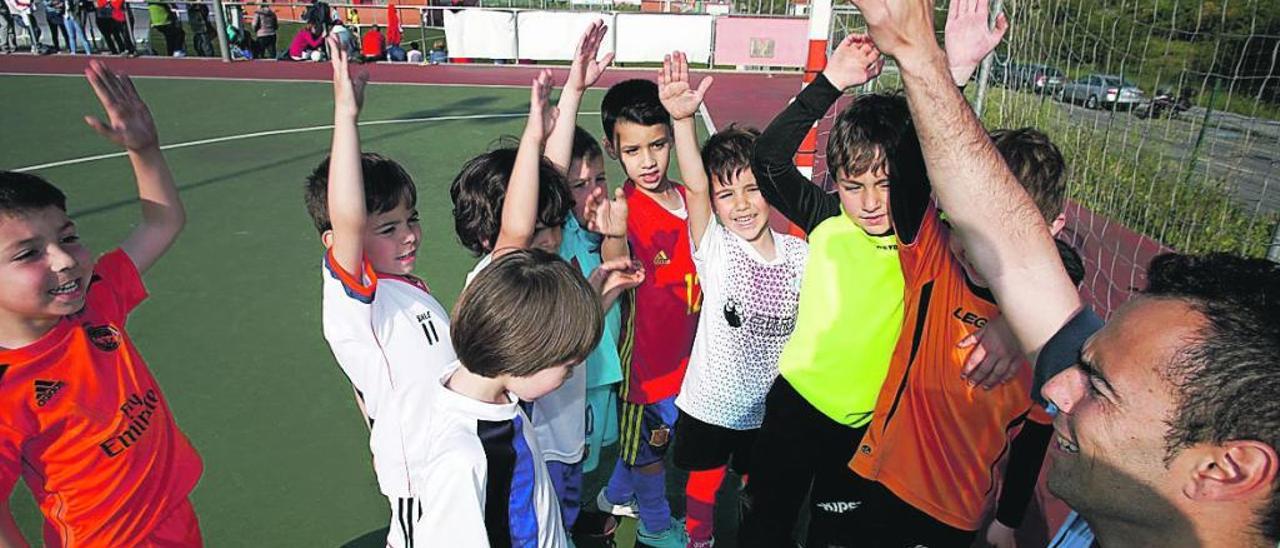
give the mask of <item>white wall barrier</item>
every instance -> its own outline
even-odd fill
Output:
[[[659,62],[673,50],[684,51],[693,63],[709,63],[715,50],[716,16],[648,13],[578,12],[466,8],[444,10],[444,26],[450,57],[457,58],[551,60],[562,61],[571,60],[581,33],[593,20],[604,19],[609,28],[601,47],[600,56],[612,51],[617,62]],[[744,30],[748,35],[744,44],[751,43],[751,38],[765,37],[755,41],[771,45],[790,43],[790,34],[796,34],[795,40],[803,40],[804,25],[787,20],[778,20]],[[742,64],[736,59],[755,50],[740,44],[736,49],[726,50],[727,62]],[[771,60],[758,63],[776,66],[789,66],[795,63],[777,57],[772,48],[766,48]],[[735,19],[725,23],[738,23],[745,24],[752,21]],[[743,33],[726,31],[726,39]]]
[[[617,13],[614,18],[616,26],[616,62],[661,62],[664,56],[674,50],[680,50],[687,54],[689,61],[706,64],[711,58],[714,15],[690,15]]]
[[[519,59],[517,50],[516,13],[511,11],[465,9],[463,10],[444,10],[445,34],[450,56],[466,58]]]
[[[572,60],[580,36],[592,22],[603,19],[609,27],[599,49],[598,58],[614,50],[615,31],[612,13],[531,11],[519,12],[516,18],[518,51],[520,59],[541,60]]]

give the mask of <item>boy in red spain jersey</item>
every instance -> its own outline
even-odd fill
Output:
[[[95,260],[81,243],[75,223],[66,214],[65,194],[36,175],[0,171],[0,403],[0,546],[26,546],[8,507],[9,496],[20,475],[32,491],[45,518],[43,541],[48,546],[202,546],[198,522],[188,497],[202,473],[201,459],[175,422],[172,411],[124,327],[129,314],[148,294],[140,276],[165,253],[185,224],[185,213],[161,150],[152,117],[128,77],[120,76],[94,61],[85,73],[109,117],[106,123],[90,116],[85,119],[98,133],[126,149],[136,175],[142,220],[120,246]]]
[[[693,263],[684,190],[666,177],[672,146],[671,118],[660,102],[657,85],[653,81],[633,79],[611,86],[602,102],[601,111],[607,151],[622,164],[627,179],[622,188],[629,211],[627,234],[632,256],[644,266],[645,280],[634,291],[623,315],[625,326],[619,352],[625,378],[620,386],[620,458],[605,490],[596,499],[604,512],[641,519],[636,542],[655,547],[684,547],[687,540],[683,527],[673,519],[665,493],[663,458],[672,438],[677,415],[674,399],[682,383],[696,331],[702,294]],[[703,86],[711,84],[711,78],[704,78]]]

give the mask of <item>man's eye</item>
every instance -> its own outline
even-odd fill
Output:
[[[22,261],[26,260],[31,259],[37,256],[37,251],[30,249],[25,249],[13,256],[12,261]]]
[[[64,236],[61,241],[67,244],[77,243],[80,241],[80,237],[75,234],[71,234],[73,235]]]

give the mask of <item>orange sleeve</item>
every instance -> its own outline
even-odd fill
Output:
[[[141,277],[133,261],[123,249],[118,248],[99,257],[94,269],[95,281],[91,282],[90,291],[94,290],[94,284],[104,284],[113,296],[115,306],[103,305],[103,311],[110,315],[111,319],[123,321],[132,310],[146,298],[148,294]]]
[[[925,211],[914,241],[907,243],[899,241],[899,254],[904,276],[909,286],[913,280],[933,278],[931,270],[949,263],[940,255],[949,253],[945,230],[940,221],[936,206],[931,200]]]
[[[361,264],[362,271],[359,275],[346,272],[338,262],[333,258],[332,249],[326,251],[324,264],[331,274],[340,281],[344,289],[349,296],[367,304],[372,302],[375,294],[377,283],[377,276],[367,258],[362,259]]]

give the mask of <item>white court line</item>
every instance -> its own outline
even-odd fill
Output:
[[[283,83],[332,83],[331,79],[321,79],[301,78],[297,79],[283,78],[256,78],[222,77],[180,76],[150,75],[128,75],[131,79],[193,80],[198,81]],[[411,82],[381,81],[370,81],[369,85],[395,85],[441,87],[509,88],[529,89],[529,84],[518,85],[514,84],[475,84],[453,83]],[[70,77],[84,79],[84,75],[79,73],[52,73],[0,72],[0,76],[53,77]]]
[[[331,130],[333,125],[315,126],[255,132],[171,144],[160,146],[161,150],[170,150],[253,138],[319,131]],[[490,119],[503,118],[523,118],[529,114],[523,113],[508,113],[442,116],[383,120],[360,122],[359,126],[370,126],[444,121]],[[25,172],[90,162],[99,160],[127,156],[126,151],[106,154],[88,156],[12,169],[17,172]],[[579,115],[599,115],[599,112],[580,112]]]

